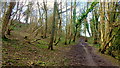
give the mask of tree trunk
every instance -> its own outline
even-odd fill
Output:
[[[55,26],[56,18],[55,20],[56,12],[56,5],[57,7],[56,3],[57,4],[56,0],[55,0],[54,5],[54,9],[53,18],[52,29],[51,34],[52,32],[51,36],[50,41],[48,48],[49,49],[53,50],[53,46],[54,38]]]
[[[66,31],[65,35],[66,33],[65,40],[65,45],[67,45],[67,34],[68,36],[67,32],[68,34],[67,28],[68,24],[67,26],[68,20],[68,18],[67,14],[68,16],[67,7],[67,0],[66,1]]]
[[[73,26],[74,33],[73,42],[75,42],[77,33],[77,29],[76,20],[76,0],[75,0],[74,5],[73,15],[73,19],[74,27]]]
[[[71,22],[73,21],[72,18],[72,0],[71,1],[71,16],[70,25],[70,29],[69,27],[70,31],[70,35],[68,36],[70,36],[69,45],[71,43],[72,35],[72,28],[71,30],[72,26],[73,23]]]
[[[103,8],[104,6],[104,2],[101,2],[100,5],[100,29],[101,27],[100,31],[100,35],[101,39],[100,37],[101,43],[100,41],[101,45],[101,46],[99,50],[102,52],[100,53],[104,53],[102,51],[104,47],[105,43],[103,42],[105,41],[104,38],[104,21],[105,23],[104,18],[104,12]]]
[[[14,7],[16,3],[14,2],[10,2],[10,4],[8,8],[6,13],[4,14],[2,27],[2,37],[3,39],[7,39],[6,34],[6,33],[10,33],[8,31],[8,25],[10,24],[9,21],[11,16],[12,10]]]
[[[43,2],[45,13],[45,18],[46,16],[45,20],[46,24],[45,22],[45,31],[44,38],[48,37],[46,36],[47,34],[47,0],[46,1],[46,5],[44,1],[44,0],[43,1]]]
[[[39,18],[38,23],[39,21],[41,30],[40,31],[43,38],[43,15],[42,15],[39,2],[37,2],[39,13]]]
[[[61,37],[62,31],[61,29],[62,25],[61,27],[62,23],[62,12],[60,15],[58,6],[57,4],[57,8],[58,18],[59,22],[58,20],[59,24],[59,28],[58,33],[59,37],[56,43],[54,44],[56,45],[61,41]],[[61,7],[61,13],[62,11],[62,0],[61,0],[60,4],[61,3],[60,9]]]

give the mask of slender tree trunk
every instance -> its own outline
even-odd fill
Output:
[[[2,38],[3,38],[7,39],[6,35],[5,37],[6,33],[10,33],[6,31],[8,31],[8,26],[10,23],[9,22],[12,11],[12,10],[14,7],[16,3],[14,2],[10,2],[10,4],[8,8],[6,13],[4,15],[2,27]]]
[[[72,35],[72,28],[71,30],[72,26],[72,20],[73,22],[72,18],[73,20],[72,16],[72,12],[73,14],[72,9],[72,0],[71,1],[71,16],[70,25],[70,29],[69,27],[70,31],[70,35],[68,36],[70,36],[69,45],[71,43]]]
[[[41,36],[43,39],[43,14],[41,12],[39,2],[37,2],[39,13],[39,18],[38,23],[39,21],[41,30],[40,31],[42,36]]]
[[[46,1],[46,5],[44,1],[44,0],[43,1],[45,13],[45,18],[46,16],[45,20],[46,22],[45,27],[45,31],[44,38],[48,37],[46,36],[47,34],[47,0]]]
[[[100,41],[101,45],[100,49],[101,53],[104,53],[104,48],[105,42],[104,38],[105,34],[104,31],[104,21],[105,23],[104,18],[104,8],[103,10],[104,6],[104,2],[101,2],[100,5],[100,26],[101,30],[100,28],[100,33],[101,37],[100,35],[101,39],[100,37],[101,41],[101,43]]]
[[[67,32],[68,34],[67,28],[68,24],[67,26],[68,20],[68,18],[67,14],[68,16],[67,7],[67,0],[66,1],[66,31],[65,35],[66,33],[65,40],[65,45],[67,45],[67,34],[68,36]]]
[[[62,24],[62,12],[60,15],[59,10],[57,5],[57,7],[58,18],[59,22],[58,20],[59,24],[59,28],[58,33],[59,37],[56,43],[54,44],[57,45],[61,40],[62,29],[61,31]],[[62,11],[62,0],[61,0],[61,4],[60,9],[61,7],[61,13]]]
[[[73,29],[74,31],[74,35],[73,42],[77,41],[76,40],[77,31],[76,18],[76,0],[75,0],[74,4],[73,17],[74,29]]]
[[[110,23],[110,12],[109,12],[110,6],[109,5],[110,3],[109,2],[105,2],[106,21],[105,21],[105,41],[104,42],[105,44],[104,44],[103,49],[100,51],[103,53],[106,51],[107,48],[112,45],[112,42],[108,40],[110,40],[111,37],[111,33],[112,31],[110,26],[111,26],[111,23]],[[112,7],[111,9],[113,9]],[[108,41],[109,41],[109,42]]]
[[[52,29],[51,34],[52,32],[51,36],[50,41],[48,48],[49,49],[53,50],[53,46],[54,38],[55,26],[56,18],[55,20],[56,12],[57,5],[55,4],[57,4],[56,0],[54,2],[54,9],[53,18]]]

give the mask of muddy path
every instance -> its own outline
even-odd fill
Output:
[[[119,66],[114,64],[113,63],[102,56],[98,54],[95,52],[95,48],[91,46],[87,45],[89,44],[83,41],[85,40],[82,39],[80,40],[79,40],[77,45],[75,45],[71,46],[71,48],[69,52],[68,51],[67,55],[70,60],[70,65],[73,66]]]

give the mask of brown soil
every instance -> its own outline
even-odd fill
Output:
[[[67,52],[68,58],[71,59],[70,64],[72,66],[120,66],[117,64],[115,64],[111,61],[107,59],[103,56],[101,56],[101,55],[97,53],[95,48],[91,46],[88,46],[88,43],[84,42],[84,41],[82,38],[77,45],[71,46],[71,48],[69,52]]]

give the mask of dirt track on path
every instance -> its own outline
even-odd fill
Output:
[[[70,60],[70,65],[73,66],[117,66],[113,64],[113,63],[102,56],[98,54],[95,53],[95,48],[91,46],[88,46],[88,43],[84,42],[84,40],[80,40],[78,44],[76,45],[71,46],[71,48],[69,52],[67,53],[68,57]]]

